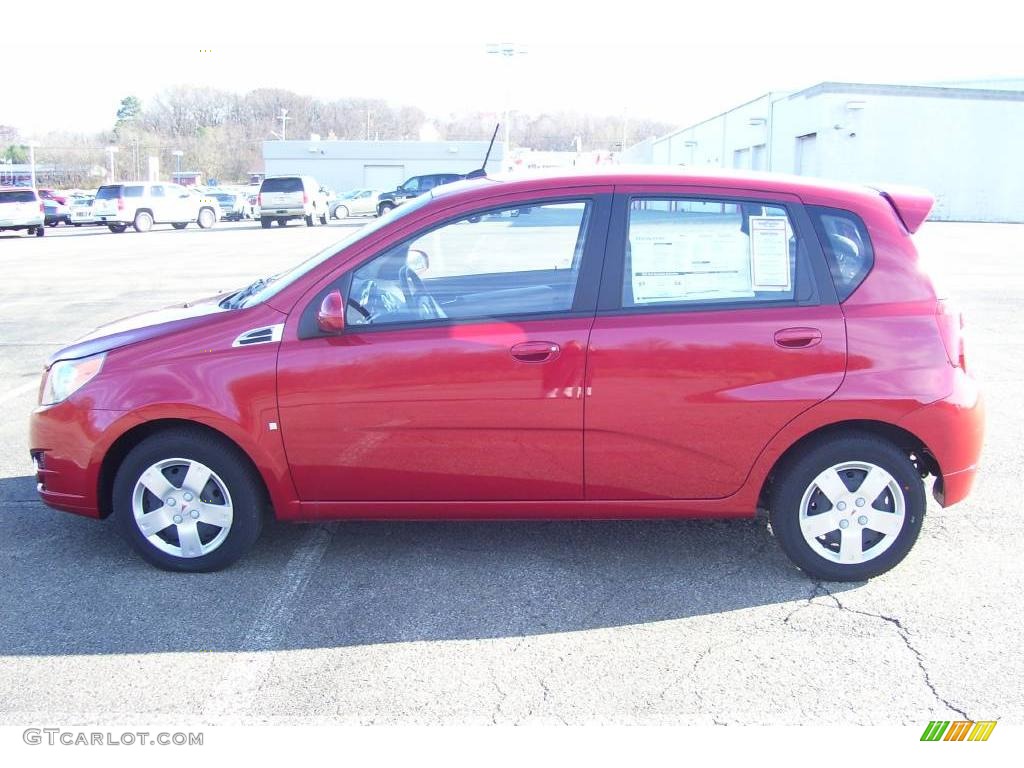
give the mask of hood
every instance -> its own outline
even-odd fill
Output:
[[[223,295],[184,305],[173,306],[130,316],[99,327],[70,345],[51,355],[47,362],[47,368],[58,360],[75,359],[85,357],[154,338],[205,323],[209,317],[231,311],[218,306]]]

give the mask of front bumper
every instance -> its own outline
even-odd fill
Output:
[[[29,436],[30,453],[34,465],[38,492],[43,502],[53,508],[90,517],[100,517],[99,482],[102,460],[117,436],[123,432],[113,426],[125,417],[124,411],[93,410],[76,403],[74,395],[66,401],[50,406],[39,406],[31,413]]]

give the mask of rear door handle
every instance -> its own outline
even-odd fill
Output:
[[[822,336],[819,329],[806,327],[795,327],[793,328],[787,328],[776,331],[774,335],[774,340],[777,345],[784,348],[805,348],[814,346],[821,342]]]
[[[513,346],[510,351],[511,355],[517,360],[528,363],[540,363],[552,361],[560,355],[560,346],[554,342],[540,341],[532,341],[519,343]]]

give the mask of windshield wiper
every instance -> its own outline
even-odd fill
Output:
[[[266,278],[261,278],[255,281],[248,286],[226,297],[220,304],[221,308],[232,309],[241,307],[246,299],[261,290],[275,280],[277,275]]]

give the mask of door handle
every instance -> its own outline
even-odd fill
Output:
[[[529,363],[540,363],[552,361],[560,355],[560,346],[554,342],[542,341],[520,342],[513,346],[510,351],[512,357],[519,361]]]
[[[796,327],[783,329],[776,331],[774,335],[774,340],[777,345],[784,348],[805,348],[817,345],[822,339],[821,331],[819,329],[806,327]]]

